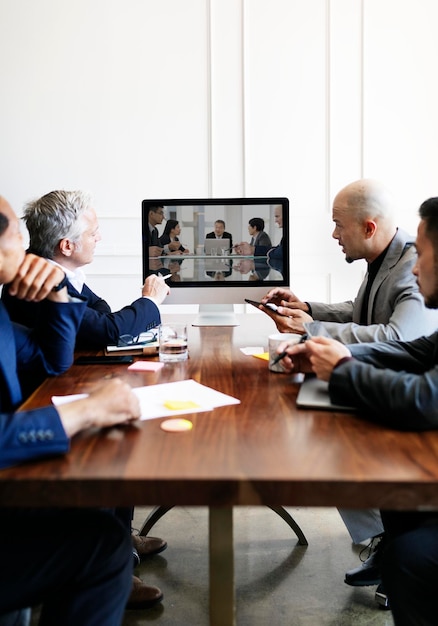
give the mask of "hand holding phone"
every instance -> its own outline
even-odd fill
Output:
[[[248,299],[245,299],[245,303],[246,302],[258,308],[260,307],[258,306],[262,306],[274,312],[277,312],[278,308],[276,304],[268,302],[266,303],[259,302]]]

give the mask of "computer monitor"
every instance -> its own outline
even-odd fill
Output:
[[[259,300],[274,286],[289,287],[289,200],[284,197],[260,197],[253,198],[165,199],[146,199],[142,201],[142,239],[143,279],[153,273],[166,276],[172,293],[166,299],[166,304],[199,304],[199,315],[193,325],[237,325],[233,305],[244,303],[245,298]],[[176,230],[179,244],[174,241],[175,227],[168,234],[164,228],[168,222],[173,227],[178,223]],[[248,250],[237,246],[243,241],[251,246]],[[218,243],[205,249],[206,240]],[[228,240],[229,246],[224,246],[224,240]]]

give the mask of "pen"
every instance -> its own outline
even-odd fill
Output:
[[[279,354],[275,358],[272,363],[272,365],[275,365],[287,355],[287,353],[288,352],[284,351]],[[298,343],[302,343],[306,341],[309,337],[308,338],[308,334],[303,334],[300,339]]]

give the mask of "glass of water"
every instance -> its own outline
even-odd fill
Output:
[[[159,328],[159,360],[162,362],[175,362],[187,360],[188,356],[187,329],[187,325],[183,323],[162,323]]]

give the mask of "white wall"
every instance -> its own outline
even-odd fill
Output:
[[[115,309],[138,296],[141,284],[140,205],[143,197],[176,197],[286,195],[291,200],[292,286],[302,298],[336,301],[353,295],[365,267],[361,262],[348,267],[331,235],[331,200],[340,187],[364,175],[386,181],[399,199],[399,224],[414,232],[418,206],[426,197],[437,195],[438,89],[436,81],[438,58],[438,2],[431,0],[159,0],[0,0],[0,191],[20,214],[23,202],[56,188],[84,188],[93,193],[103,236],[94,263],[87,268],[89,282]]]

